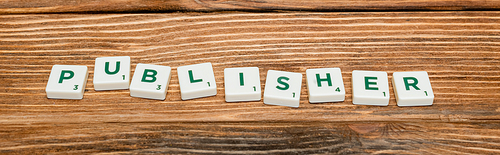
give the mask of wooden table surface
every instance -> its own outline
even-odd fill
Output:
[[[0,7],[0,154],[85,154],[89,153],[116,154],[268,154],[500,154],[500,1],[461,0],[449,1],[416,0],[408,1],[394,0],[378,1],[354,0],[337,1],[315,0],[293,1],[271,0],[211,0],[100,0],[78,1],[50,0],[1,0]],[[263,92],[267,69],[303,73],[309,68],[341,67],[346,93],[346,101],[334,103],[309,104],[304,75],[299,108],[266,105],[261,102],[225,103],[224,98],[223,70],[230,67],[259,67]],[[434,105],[423,107],[397,107],[390,80],[390,102],[387,107],[352,105],[352,74],[353,70],[387,71],[391,80],[393,71],[428,71],[435,96]],[[172,66],[172,75],[166,99],[162,101],[130,97],[129,90],[95,91],[92,83],[95,58],[106,56],[131,56],[132,73],[138,63]],[[56,64],[69,65],[84,65],[90,68],[83,100],[65,100],[47,99],[45,90],[51,67]],[[176,67],[205,62],[213,64],[218,91],[216,96],[184,101],[180,97]]]

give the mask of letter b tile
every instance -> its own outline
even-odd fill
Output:
[[[149,98],[147,99],[165,100],[171,75],[171,68],[168,66],[164,66],[147,64],[143,64],[139,63],[136,67],[130,87],[130,94],[132,97]]]

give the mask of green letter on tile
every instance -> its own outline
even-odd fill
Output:
[[[332,83],[330,73],[326,73],[326,77],[325,79],[321,79],[319,74],[316,74],[317,83],[318,87],[322,87],[321,81],[322,83],[322,81],[326,81],[328,82],[328,86],[332,86]]]
[[[147,82],[151,83],[156,81],[156,77],[155,76],[157,75],[157,71],[155,70],[149,69],[145,69],[143,75],[141,82]],[[148,77],[152,78],[149,80],[145,79]],[[149,74],[150,73],[152,74]]]
[[[193,75],[192,70],[188,70],[189,77],[190,79],[190,83],[202,82],[202,79],[194,79]]]
[[[70,79],[74,77],[74,72],[70,70],[62,70],[61,73],[60,78],[58,83],[62,83],[64,81],[62,80],[69,79]],[[69,75],[70,76],[65,76],[66,74],[67,72]]]
[[[369,82],[369,80],[377,80],[377,77],[365,77],[364,82],[365,80],[365,89],[368,90],[378,90],[378,87],[370,87],[370,85],[375,85],[378,83],[376,82]]]
[[[287,77],[282,77],[284,76],[280,77],[277,79],[277,81],[278,83],[283,85],[285,87],[276,86],[276,88],[281,90],[285,90],[289,89],[289,84],[283,81],[284,80],[288,81],[290,79]]]
[[[243,73],[239,73],[240,86],[244,86],[244,82]]]
[[[110,75],[112,75],[118,73],[120,69],[120,61],[117,61],[116,63],[116,67],[114,71],[113,72],[109,71],[109,62],[105,62],[105,72]]]
[[[418,80],[414,77],[403,77],[404,82],[406,89],[406,90],[410,90],[410,86],[412,86],[414,89],[419,90],[421,89],[416,86],[418,84]],[[414,83],[409,83],[408,79],[409,80],[412,80],[413,82]]]

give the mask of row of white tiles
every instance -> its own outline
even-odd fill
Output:
[[[95,62],[94,79],[94,89],[98,91],[106,90],[129,89],[131,97],[136,97],[160,100],[165,100],[171,75],[171,67],[139,63],[136,68],[130,84],[130,56],[106,57],[97,58]],[[392,82],[398,106],[425,106],[432,105],[434,97],[427,71],[418,71],[416,72],[394,72]],[[88,70],[86,66],[68,65],[53,65],[46,89],[47,97],[55,99],[82,99],[88,75]],[[387,72],[378,71],[362,71],[354,70],[352,74],[352,98],[353,104],[362,105],[368,105],[387,106],[390,98]],[[307,86],[310,103],[341,102],[345,100],[345,91],[340,68],[306,69]],[[224,73],[225,97],[227,102],[261,101],[260,73],[258,67],[243,67],[241,68],[225,68]],[[299,107],[300,96],[302,81],[302,74],[298,73],[270,70],[267,74],[264,93],[264,104]],[[177,70],[182,100],[186,100],[216,95],[217,91],[213,70],[211,62],[177,67]]]

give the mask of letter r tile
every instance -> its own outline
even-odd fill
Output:
[[[392,82],[398,106],[428,106],[433,105],[434,95],[429,78],[427,72],[423,71],[416,71],[412,72],[393,72],[393,78]]]

